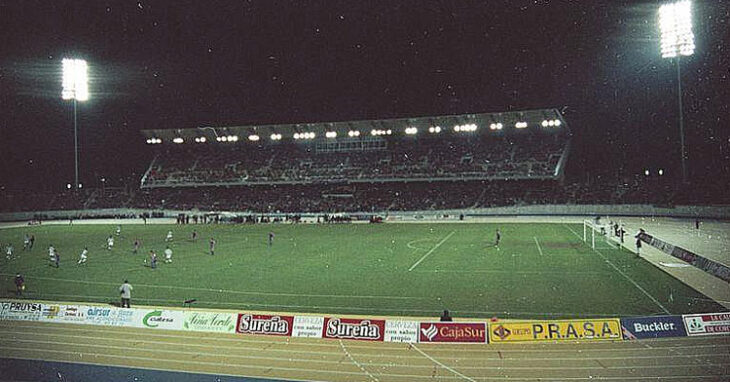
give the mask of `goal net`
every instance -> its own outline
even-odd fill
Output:
[[[587,219],[583,221],[583,240],[586,244],[590,244],[591,248],[595,249],[608,248],[616,249],[621,247],[621,243],[619,234],[623,226],[620,222],[614,222],[608,219],[609,218],[601,219],[597,218],[592,220]]]

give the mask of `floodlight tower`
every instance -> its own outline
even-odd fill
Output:
[[[74,142],[75,164],[75,177],[74,190],[78,190],[80,185],[79,180],[78,151],[77,116],[77,101],[87,101],[89,97],[88,88],[88,73],[86,60],[76,59],[69,59],[67,58],[62,60],[63,70],[63,83],[62,98],[65,100],[73,99],[74,121]]]
[[[659,23],[661,35],[661,53],[663,58],[675,58],[677,74],[677,78],[681,153],[682,180],[685,184],[687,180],[686,159],[686,155],[684,139],[683,116],[681,81],[681,67],[680,62],[682,56],[691,56],[695,51],[694,36],[692,30],[692,4],[690,0],[683,0],[663,5],[659,8]]]

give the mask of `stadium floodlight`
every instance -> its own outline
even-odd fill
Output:
[[[337,132],[335,131],[327,131],[325,135],[327,139],[328,138],[336,138],[337,136]]]
[[[663,58],[676,58],[679,115],[681,155],[682,179],[685,184],[687,180],[686,155],[684,139],[683,116],[680,60],[682,56],[689,56],[693,54],[695,49],[694,35],[692,31],[692,2],[688,0],[683,0],[672,3],[665,4],[660,7],[658,12],[661,37],[660,51]]]
[[[281,140],[282,136],[283,135],[279,134],[274,133],[270,135],[270,139],[275,141],[280,140]]]
[[[416,127],[409,127],[405,129],[405,133],[408,135],[413,135],[417,134],[418,130]]]
[[[522,129],[526,128],[528,126],[527,122],[521,121],[515,123],[515,128]]]
[[[359,137],[361,133],[357,130],[352,130],[348,132],[348,136],[351,137]]]
[[[248,136],[248,140],[254,142],[261,140],[259,136],[255,134],[252,134]]]
[[[88,84],[88,68],[85,60],[77,59],[70,59],[66,58],[62,60],[63,79],[62,80],[62,99],[67,100],[73,100],[74,120],[74,140],[75,184],[77,188],[79,184],[78,147],[77,106],[77,101],[85,101],[89,99]]]
[[[177,137],[173,139],[173,142],[177,144],[181,144],[184,143],[184,139],[180,137]]]
[[[692,30],[692,8],[690,0],[684,0],[676,2],[662,5],[659,9],[659,23],[661,35],[661,41],[660,50],[663,58],[673,58],[679,55],[684,56],[689,56],[693,54],[695,49],[694,36]]]
[[[664,173],[663,169],[659,169],[658,171],[658,175],[661,176],[665,175],[664,174]]]
[[[427,130],[431,133],[440,133],[442,130],[443,129],[439,126],[432,126]]]
[[[553,121],[555,122],[554,123],[555,127],[557,127],[561,126],[561,121],[557,119]]]

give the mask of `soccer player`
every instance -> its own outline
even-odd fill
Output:
[[[497,247],[499,250],[499,243],[501,239],[501,232],[498,228],[497,230],[496,228],[495,239],[494,247]]]
[[[193,230],[191,234],[191,237],[192,241],[196,241],[197,239],[198,234],[196,230]]]
[[[25,290],[24,280],[23,276],[19,273],[17,273],[14,279],[14,282],[16,286],[16,296],[22,296],[22,291]]]
[[[107,250],[111,250],[113,248],[114,244],[114,239],[113,235],[109,235],[109,236],[107,239]]]
[[[137,238],[136,238],[133,244],[133,254],[137,254],[141,243],[140,244],[140,240]]]
[[[120,236],[121,234],[121,225],[117,225],[116,230],[115,232],[116,236]]]
[[[24,237],[23,245],[23,249],[21,250],[25,251],[25,250],[30,248],[30,238],[28,234],[25,234]]]
[[[165,257],[165,263],[171,263],[172,261],[172,256],[173,252],[169,246],[169,244],[164,251]]]
[[[270,248],[273,244],[273,242],[275,235],[273,232],[269,232],[268,235],[268,244]]]
[[[55,262],[55,249],[53,245],[51,244],[48,249],[49,251],[49,258],[51,262]]]
[[[32,249],[34,244],[35,238],[36,237],[32,234],[31,233],[30,240],[30,244],[29,249],[33,250]]]
[[[173,239],[173,234],[171,230],[169,230],[166,236],[165,241],[167,242],[171,242]]]
[[[13,246],[11,243],[8,243],[6,247],[6,257],[7,259],[11,259],[13,256],[14,247]]]
[[[157,260],[157,256],[155,251],[154,250],[150,250],[150,266],[152,269],[156,269]]]
[[[81,251],[79,262],[78,260],[78,264],[85,264],[87,260],[88,250],[88,249],[86,246],[82,252]]]
[[[59,268],[60,264],[60,254],[58,251],[54,249],[54,257],[55,267],[58,268]]]
[[[210,255],[214,255],[214,253],[216,242],[214,238],[212,236],[209,241],[210,253]]]

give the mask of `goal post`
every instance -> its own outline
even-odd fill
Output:
[[[612,233],[613,228],[607,218],[603,221],[585,219],[583,222],[583,239],[584,243],[589,244],[589,242],[592,249],[596,249],[596,244],[605,243],[614,248],[618,245],[620,248],[620,244],[612,242]]]

